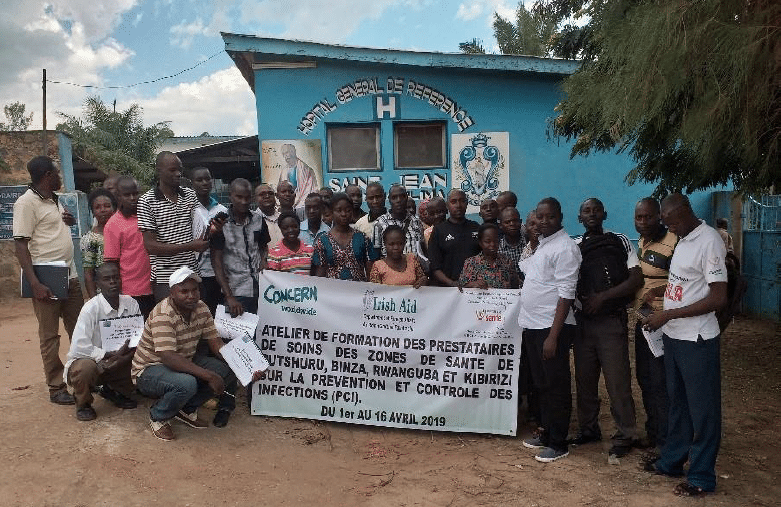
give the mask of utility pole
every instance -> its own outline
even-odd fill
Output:
[[[42,119],[43,125],[42,141],[43,147],[43,155],[48,156],[47,124],[46,109],[46,85],[47,81],[46,76],[46,69],[43,69],[42,85],[43,105]]]

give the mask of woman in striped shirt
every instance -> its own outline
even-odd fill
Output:
[[[304,275],[313,275],[311,260],[313,253],[313,247],[299,240],[300,228],[300,219],[293,213],[282,213],[277,222],[282,234],[283,239],[269,250],[268,257],[268,269],[272,270]]]

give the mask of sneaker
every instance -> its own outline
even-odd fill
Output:
[[[570,440],[570,445],[585,445],[587,444],[601,441],[602,439],[601,435],[594,435],[590,434],[578,433],[577,436]]]
[[[568,450],[557,450],[550,447],[545,447],[539,454],[535,456],[535,459],[540,462],[546,463],[555,461],[562,458],[567,457],[569,453]]]
[[[631,451],[631,447],[626,445],[620,445],[616,444],[611,447],[608,453],[610,457],[620,458],[625,457]]]
[[[203,420],[198,417],[197,410],[190,414],[186,414],[186,413],[180,410],[174,417],[179,421],[191,427],[191,428],[202,429],[209,427],[209,423]]]
[[[213,420],[213,426],[222,428],[226,426],[228,422],[231,412],[225,409],[221,409],[217,411]]]
[[[82,407],[77,407],[76,414],[77,420],[82,421],[90,421],[96,419],[97,415],[94,409],[89,404]]]
[[[542,449],[546,447],[545,445],[539,437],[540,436],[533,436],[523,440],[522,443],[523,446],[530,449]]]
[[[50,394],[50,402],[60,405],[75,405],[75,398],[69,393],[65,389],[51,393]]]
[[[153,435],[157,438],[161,440],[168,441],[174,440],[175,436],[171,427],[169,421],[155,421],[150,419],[150,425]]]
[[[106,386],[100,386],[97,390],[97,394],[109,401],[117,407],[124,409],[133,409],[137,407],[137,402],[134,400]]]

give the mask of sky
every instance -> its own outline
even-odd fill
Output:
[[[47,128],[52,129],[62,120],[58,113],[80,115],[85,98],[93,94],[122,111],[135,102],[142,107],[144,124],[167,121],[177,136],[210,135],[252,135],[258,133],[254,99],[250,88],[224,50],[220,31],[269,37],[369,47],[458,53],[458,43],[478,37],[489,52],[498,52],[491,25],[494,12],[513,20],[518,0],[61,0],[2,0],[0,14],[0,105],[20,101],[34,114],[30,129],[42,129],[42,69],[47,68]],[[130,85],[175,74],[194,66],[198,66],[173,78],[135,86]],[[52,81],[104,87],[92,88],[56,83]]]

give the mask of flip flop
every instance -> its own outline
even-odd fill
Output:
[[[693,485],[687,482],[683,482],[674,487],[673,493],[678,496],[691,497],[701,497],[706,495],[710,492],[705,491],[701,488]]]

